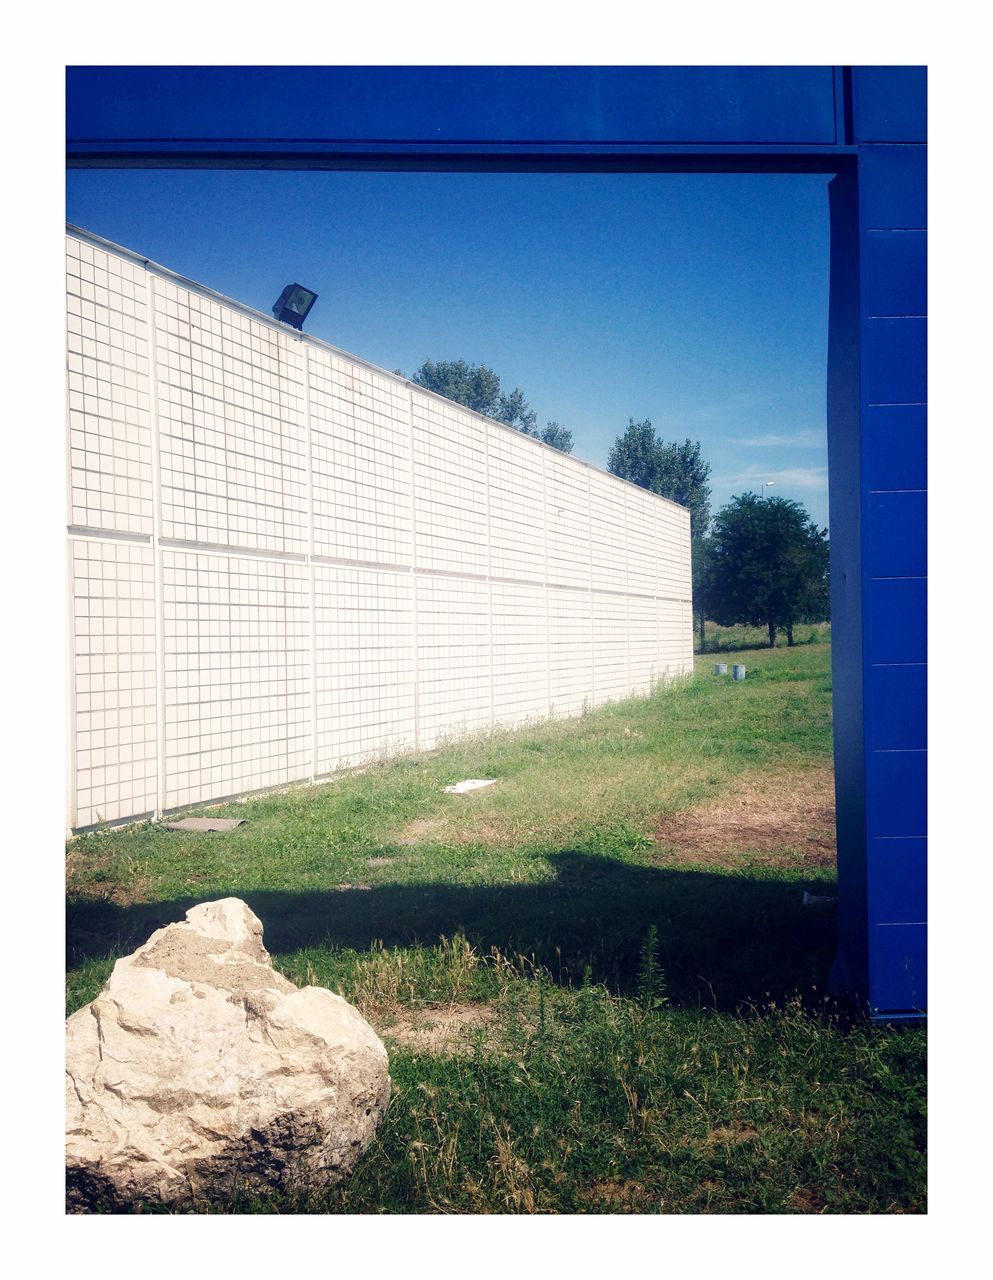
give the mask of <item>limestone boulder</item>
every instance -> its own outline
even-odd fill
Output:
[[[101,995],[67,1020],[67,1208],[78,1213],[100,1208],[124,1212],[143,1204],[170,1204],[199,1199],[222,1200],[242,1194],[319,1189],[345,1176],[371,1141],[390,1097],[387,1051],[366,1020],[343,998],[319,987],[298,988],[274,970],[263,944],[261,922],[241,900],[231,898],[195,906],[182,922],[159,930],[136,952],[118,961]]]

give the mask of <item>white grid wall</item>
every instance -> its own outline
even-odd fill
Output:
[[[318,778],[398,752],[431,748],[447,738],[554,716],[571,716],[603,701],[649,691],[654,682],[692,670],[688,512],[238,305],[100,239],[72,231],[67,237],[68,512],[71,617],[69,823],[73,829],[149,815],[257,789]]]

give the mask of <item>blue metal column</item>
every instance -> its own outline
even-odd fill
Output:
[[[294,67],[294,94],[285,95],[281,67],[89,67],[67,69],[68,162],[79,167],[661,171],[830,172],[832,244],[828,396],[840,931],[834,985],[860,997],[875,1017],[919,1016],[925,1007],[925,533],[925,239],[926,69],[909,67]]]
[[[830,221],[830,294],[827,390],[828,456],[830,519],[833,721],[839,897],[839,927],[838,950],[831,977],[832,990],[864,1000],[867,987],[866,812],[862,559],[862,470],[860,422],[860,328],[858,176],[853,164],[834,177],[828,186]]]
[[[852,69],[852,129],[858,152],[860,385],[862,666],[864,709],[865,823],[864,887],[849,897],[844,910],[858,910],[860,895],[865,899],[866,971],[856,981],[874,1017],[921,1015],[926,1008],[926,69],[866,66]],[[851,868],[838,867],[842,880]]]

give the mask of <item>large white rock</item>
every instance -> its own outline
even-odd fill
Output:
[[[262,923],[241,900],[231,898],[196,906],[187,912],[186,921],[159,930],[135,953],[118,961],[100,996],[67,1020],[67,1207],[78,1212],[101,1207],[121,1211],[143,1202],[170,1204],[194,1198],[226,1198],[236,1193],[317,1189],[347,1174],[372,1138],[390,1097],[386,1049],[367,1022],[342,998],[317,986],[299,989],[274,970],[262,942]]]

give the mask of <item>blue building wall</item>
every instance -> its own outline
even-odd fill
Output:
[[[831,172],[832,273],[828,384],[835,738],[840,898],[836,984],[862,999],[873,1017],[919,1016],[926,1006],[926,648],[926,304],[926,70],[912,67],[469,67],[275,68],[85,67],[68,69],[68,163],[77,166],[309,168],[459,168]]]

